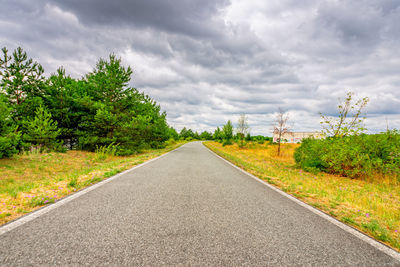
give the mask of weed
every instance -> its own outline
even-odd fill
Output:
[[[371,232],[372,235],[376,238],[382,241],[386,242],[390,240],[390,238],[388,235],[388,231],[382,227],[380,225],[376,220],[371,220],[370,222],[361,224],[361,226]]]
[[[95,149],[96,156],[96,160],[98,161],[102,161],[106,159],[108,155],[109,156],[115,156],[118,148],[118,144],[117,144],[112,143],[107,146],[96,146],[96,151]]]
[[[7,192],[11,197],[16,198],[17,198],[18,194],[18,190],[17,192],[16,188],[8,188],[10,189],[6,189]]]
[[[30,212],[26,210],[21,208],[19,208],[15,211],[19,213],[27,213]]]
[[[69,181],[68,186],[70,187],[74,187],[75,189],[78,185],[78,178],[76,177],[72,177]]]
[[[96,183],[101,181],[102,179],[101,177],[97,177],[93,176],[91,179],[87,180],[83,183],[83,186],[88,186]]]
[[[121,171],[118,169],[114,169],[109,171],[105,173],[104,172],[104,177],[106,178],[110,177],[119,173]]]
[[[0,213],[0,218],[4,218],[12,215],[10,214],[12,213],[6,212],[8,213]]]
[[[330,206],[332,209],[336,209],[336,207],[340,204],[337,202],[332,202],[331,201]]]
[[[50,198],[49,196],[36,196],[29,201],[29,205],[32,207],[41,206],[46,204],[53,203],[55,202],[54,198]]]
[[[354,225],[358,225],[359,224],[355,222],[352,218],[348,217],[343,217],[339,219],[342,221],[342,222]]]

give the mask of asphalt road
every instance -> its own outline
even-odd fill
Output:
[[[206,266],[226,266],[249,265],[255,266],[278,265],[355,266],[399,266],[400,262],[310,211],[253,179],[218,158],[198,142],[187,144],[163,157],[132,171],[0,236],[0,266],[52,265],[133,266],[187,265]]]

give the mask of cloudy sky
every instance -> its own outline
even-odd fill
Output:
[[[347,91],[355,92],[357,98],[369,97],[366,126],[372,132],[386,129],[386,119],[390,128],[400,128],[400,1],[396,0],[328,0],[324,1],[310,0],[143,0],[67,0],[0,0],[2,11],[0,15],[0,47],[5,46],[11,50],[19,46],[23,47],[32,58],[43,65],[47,74],[54,73],[59,66],[64,66],[70,75],[77,78],[92,70],[99,58],[114,53],[121,57],[125,65],[130,65],[134,71],[131,85],[146,93],[156,100],[167,113],[168,123],[180,130],[184,125],[198,131],[211,130],[225,123],[229,119],[236,123],[239,114],[244,113],[248,115],[252,134],[270,135],[275,114],[279,107],[289,112],[292,130],[320,130],[320,113],[335,115],[338,98],[344,98]]]

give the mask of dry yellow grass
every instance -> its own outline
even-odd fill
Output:
[[[17,218],[42,206],[51,203],[76,191],[102,180],[119,172],[123,171],[169,151],[179,146],[184,143],[177,143],[162,149],[145,151],[140,154],[128,157],[108,156],[104,158],[95,153],[80,151],[69,151],[66,153],[51,153],[39,154],[17,155],[10,159],[0,159],[0,225]]]
[[[247,171],[285,191],[290,194],[344,222],[353,226],[400,251],[400,185],[390,183],[389,179],[381,179],[374,181],[367,181],[352,179],[324,173],[314,174],[303,171],[296,167],[293,157],[297,144],[283,144],[281,156],[277,157],[277,149],[275,145],[263,145],[251,143],[244,148],[240,148],[236,145],[222,147],[218,142],[206,142],[205,145],[214,151]]]

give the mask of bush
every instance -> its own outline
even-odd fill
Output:
[[[105,146],[97,146],[95,151],[96,155],[96,160],[101,161],[106,159],[108,155],[109,156],[114,156],[117,154],[118,148],[118,144],[114,145],[114,143],[109,144],[111,145]]]
[[[222,143],[222,146],[231,145],[233,144],[231,139],[224,139]]]
[[[400,178],[400,133],[396,130],[383,133],[370,135],[364,134],[339,138],[328,138],[323,140],[311,139],[304,139],[300,147],[296,149],[294,157],[298,165],[305,170],[314,172],[318,170],[353,178],[364,177],[372,177],[377,174],[390,175]]]
[[[170,140],[165,141],[165,146],[171,146],[175,144],[176,144],[176,140],[172,138],[168,139]]]
[[[304,139],[300,147],[295,150],[294,156],[296,163],[303,169],[308,171],[312,169],[314,170],[317,169],[323,171],[327,171],[327,166],[322,159],[322,156],[326,153],[326,149],[324,149],[324,142],[327,143],[327,140],[321,140],[310,138],[306,138],[308,139]]]

